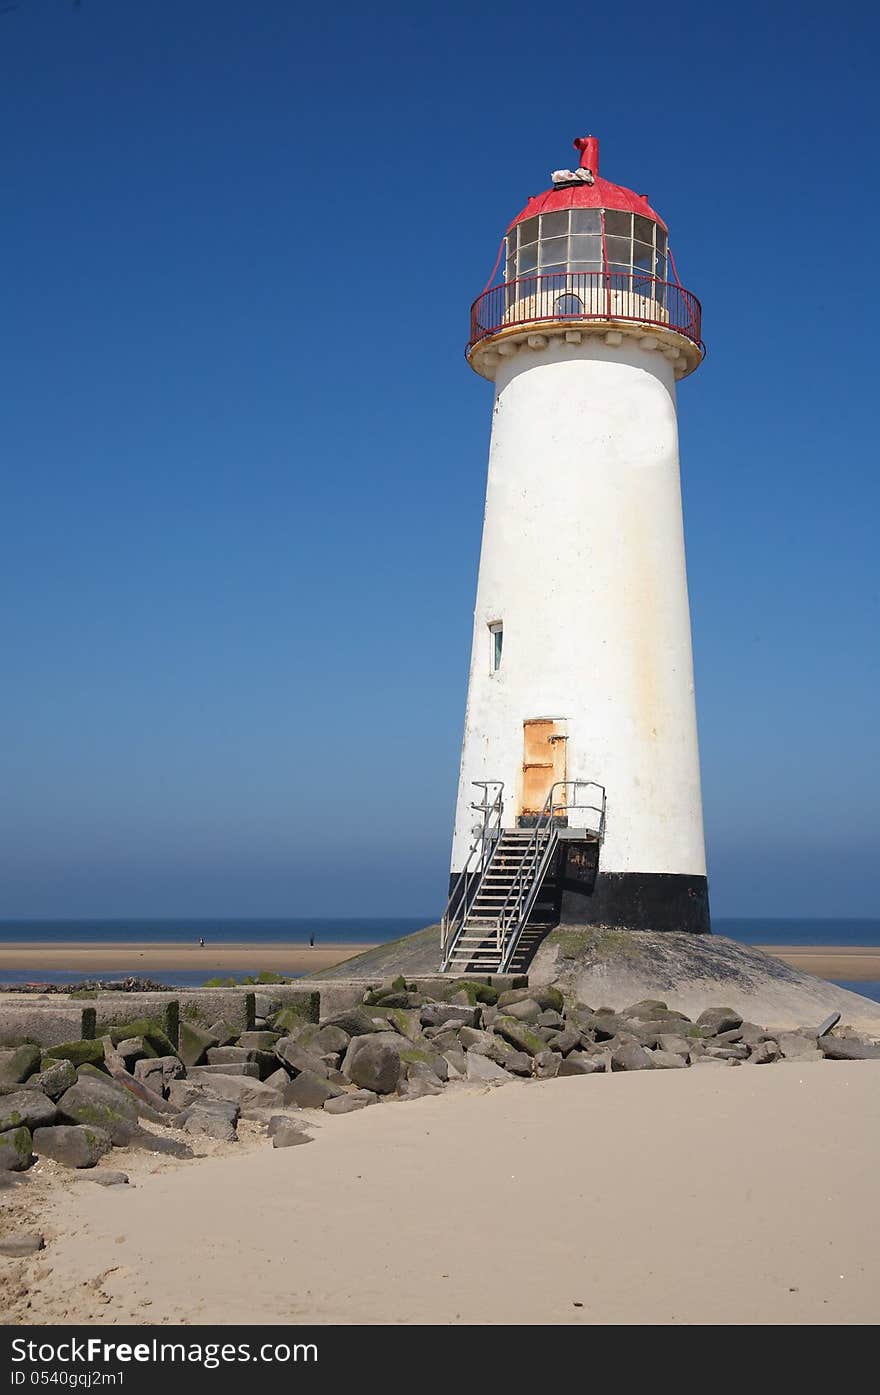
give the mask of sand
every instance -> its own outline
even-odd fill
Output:
[[[4,970],[33,971],[36,980],[58,971],[90,973],[112,971],[119,974],[152,975],[174,971],[201,971],[210,976],[233,972],[258,973],[261,969],[290,974],[303,974],[331,968],[378,946],[345,944],[307,945],[290,943],[199,945],[117,942],[104,944],[90,942],[64,943],[19,941],[0,943],[0,980]],[[794,967],[828,980],[880,981],[880,947],[798,946],[765,945],[757,947]]]
[[[207,976],[222,975],[231,971],[257,973],[262,970],[291,974],[303,974],[334,966],[374,946],[363,944],[329,944],[310,947],[306,944],[250,943],[199,946],[195,944],[61,942],[0,942],[0,979],[4,970],[32,971],[38,980],[57,971],[90,973],[110,971],[124,975],[153,975],[175,971],[204,971]]]
[[[12,1320],[31,1322],[475,1323],[564,1324],[876,1323],[880,1317],[880,1214],[875,1201],[880,1151],[880,1062],[789,1064],[768,1067],[706,1068],[513,1083],[489,1092],[455,1088],[419,1102],[378,1105],[349,1116],[303,1115],[313,1126],[315,1142],[284,1151],[251,1141],[196,1163],[154,1165],[132,1188],[103,1189],[81,1181],[52,1186],[48,1175],[24,1182],[12,1195],[11,1209],[41,1220],[49,1248],[30,1261],[8,1261]],[[111,1165],[136,1172],[137,1156],[114,1150]]]

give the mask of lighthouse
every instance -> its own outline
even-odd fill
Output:
[[[600,176],[597,138],[576,139],[577,168],[554,171],[549,189],[530,199],[506,230],[493,280],[472,306],[467,358],[472,370],[494,384],[491,441],[448,904],[442,923],[443,969],[509,972],[522,967],[549,925],[706,933],[710,930],[678,450],[677,383],[697,370],[703,358],[700,303],[679,279],[665,223],[646,197]]]

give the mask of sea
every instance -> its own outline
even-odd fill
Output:
[[[313,935],[316,945],[381,943],[397,939],[436,921],[437,915],[388,918],[220,918],[0,920],[0,944],[14,942],[114,944],[144,942],[154,945],[187,945],[205,939],[206,963],[202,970],[151,969],[149,978],[177,987],[196,986],[213,976],[244,978],[244,971],[236,973],[210,965],[210,947],[232,944],[306,944]],[[748,944],[855,946],[880,948],[880,919],[724,918],[713,918],[713,932]],[[106,966],[84,973],[40,969],[0,970],[0,984],[13,985],[47,980],[59,984],[95,979],[121,979],[132,969],[113,964],[110,951]],[[880,1001],[880,982],[836,980],[841,986]],[[271,961],[256,968],[272,970]]]

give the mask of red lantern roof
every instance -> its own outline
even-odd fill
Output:
[[[594,176],[592,182],[574,182],[562,184],[530,198],[526,206],[509,225],[508,232],[517,224],[538,214],[573,208],[601,208],[629,212],[649,218],[667,231],[665,222],[651,207],[646,197],[601,178],[598,173],[599,155],[599,141],[594,136],[574,140],[574,147],[581,152],[580,169],[588,171]]]

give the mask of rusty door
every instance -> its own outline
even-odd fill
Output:
[[[565,722],[558,719],[526,719],[524,723],[522,792],[520,813],[524,816],[541,814],[553,784],[566,778],[566,743]],[[559,796],[563,797],[563,791],[558,791]]]

